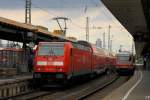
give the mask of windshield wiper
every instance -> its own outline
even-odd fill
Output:
[[[53,55],[54,57],[58,57],[57,56],[52,48],[50,48],[49,53]]]

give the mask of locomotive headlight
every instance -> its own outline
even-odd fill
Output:
[[[46,67],[47,63],[46,61],[39,61],[38,60],[37,65],[45,65]]]
[[[61,61],[56,61],[58,62],[53,62],[53,65],[58,66],[63,66],[65,64]]]

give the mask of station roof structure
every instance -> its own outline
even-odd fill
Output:
[[[150,11],[149,13],[150,5],[150,1],[148,0],[102,0],[102,1],[104,4],[111,12],[130,33],[133,36],[135,43],[136,50],[137,54],[143,54],[150,51],[150,18]]]
[[[47,30],[43,29],[38,26],[33,25],[29,24],[22,23],[8,19],[0,17],[0,38],[3,39],[13,41],[19,42],[23,42],[25,37],[29,35],[28,34],[28,33],[32,33],[35,37],[36,38],[35,41],[36,43],[40,41],[73,41],[69,39],[68,39],[65,37],[58,35],[52,33],[54,32],[50,32]],[[31,39],[33,38],[30,39],[27,37],[28,39],[26,41],[27,43],[33,40]]]

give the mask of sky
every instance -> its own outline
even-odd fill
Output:
[[[53,20],[54,17],[59,17],[57,16],[66,17],[70,19],[67,21],[67,28],[68,26],[67,32],[67,36],[71,36],[75,37],[79,40],[85,40],[86,38],[85,30],[86,22],[86,17],[89,17],[89,35],[90,39],[89,39],[91,43],[95,43],[95,42],[99,37],[102,41],[103,39],[103,33],[105,33],[106,37],[106,46],[107,48],[108,36],[108,28],[109,24],[111,26],[110,30],[112,42],[112,50],[116,52],[119,48],[121,44],[124,51],[125,50],[131,50],[132,44],[132,37],[128,32],[117,20],[109,11],[100,0],[32,0],[32,24],[36,25],[40,25],[48,28],[50,30],[48,31],[53,31],[55,29],[59,29],[58,25],[57,25],[56,21]],[[24,23],[25,15],[25,0],[1,0],[0,7],[0,17],[2,17],[10,19]],[[62,27],[64,24],[62,21],[61,23]]]

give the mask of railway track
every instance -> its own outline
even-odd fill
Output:
[[[108,76],[106,75],[100,77],[88,82],[82,84],[78,86],[75,86],[71,88],[67,89],[63,91],[59,91],[50,95],[45,96],[35,99],[36,100],[81,100],[85,99],[99,91],[100,91],[104,88],[110,85],[115,82],[115,81],[119,79],[119,76],[115,74],[111,75]]]
[[[63,90],[62,92],[62,90],[50,89],[45,91],[41,90],[36,90],[29,93],[18,96],[12,98],[6,99],[9,100],[61,100],[59,99],[64,100],[85,100],[92,96],[93,95],[97,93],[110,86],[112,85],[110,84],[115,84],[115,83],[119,78],[120,80],[120,76],[116,75],[117,74],[113,74],[111,75],[107,75],[109,76],[105,75],[100,77],[100,78],[92,80],[92,81],[79,85],[71,87],[71,88]]]
[[[116,81],[118,78],[119,80],[119,76],[117,76],[117,77],[110,81],[106,83],[101,86],[94,89],[90,91],[87,91],[87,93],[83,95],[82,95],[76,99],[79,100],[83,100],[96,93],[100,91],[106,87],[110,85]]]

